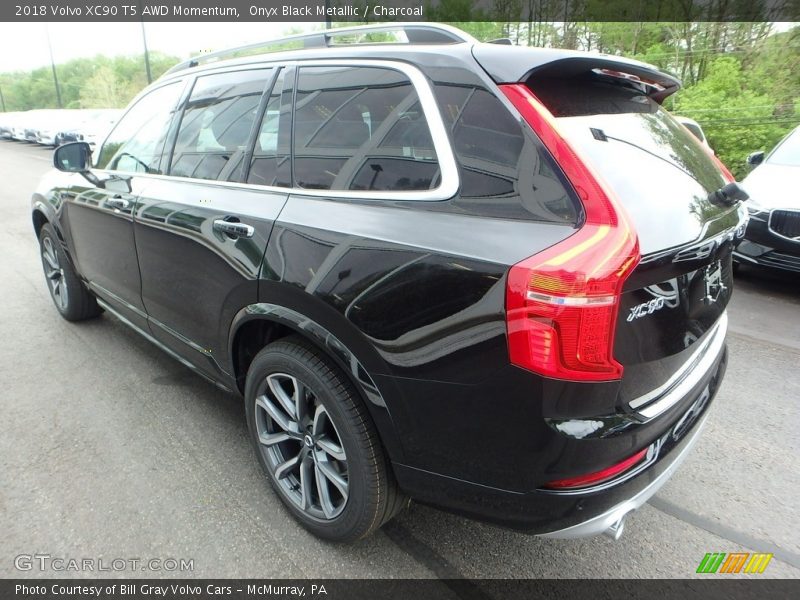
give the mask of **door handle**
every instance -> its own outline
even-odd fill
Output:
[[[126,199],[121,196],[117,195],[109,199],[106,202],[108,206],[116,209],[125,210],[130,206],[130,202]]]
[[[253,226],[243,223],[235,221],[230,221],[223,219],[217,219],[213,221],[213,230],[226,234],[232,237],[240,237],[249,238],[253,237],[255,230]]]

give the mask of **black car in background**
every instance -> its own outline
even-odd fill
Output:
[[[742,185],[751,198],[747,206],[750,216],[745,237],[734,250],[734,261],[738,264],[753,265],[791,272],[800,273],[800,196],[796,191],[800,181],[800,126],[788,134],[765,158],[765,152],[754,152],[748,158],[748,163],[756,168],[743,180]]]
[[[479,43],[459,30],[432,24],[343,29],[293,38],[307,48],[212,62],[214,54],[179,65],[139,95],[94,154],[85,143],[68,144],[55,151],[55,167],[32,197],[32,218],[52,299],[65,319],[77,321],[108,311],[217,386],[243,396],[255,454],[278,495],[301,524],[326,539],[349,541],[367,535],[397,514],[412,499],[553,538],[622,533],[623,520],[661,487],[696,441],[726,368],[726,308],[732,289],[731,252],[747,218],[728,173],[659,103],[679,88],[678,80],[646,64],[617,57]],[[330,44],[332,38],[378,32],[398,37],[396,44]]]

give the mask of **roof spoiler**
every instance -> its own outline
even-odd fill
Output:
[[[659,103],[680,89],[681,83],[675,76],[660,71],[657,67],[638,61],[616,56],[568,50],[500,46],[487,44],[478,44],[473,47],[473,56],[497,84],[523,82],[532,77],[570,78],[593,72],[599,72],[605,75],[622,78],[641,85],[643,92]]]

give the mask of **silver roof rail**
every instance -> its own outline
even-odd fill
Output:
[[[290,49],[309,48],[324,48],[336,45],[333,38],[376,33],[404,33],[408,44],[439,44],[476,43],[477,40],[465,32],[454,27],[442,24],[426,23],[403,23],[381,24],[336,28],[288,36],[276,39],[254,43],[199,55],[178,64],[168,70],[165,75],[240,54],[257,54],[259,49],[269,53],[271,47],[289,45],[296,42],[303,42],[300,47]],[[388,42],[356,42],[348,45],[368,45]],[[273,51],[287,50],[285,48],[279,48]]]

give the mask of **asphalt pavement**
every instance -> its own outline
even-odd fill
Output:
[[[55,559],[93,559],[96,575],[154,577],[390,577],[395,578],[692,577],[706,552],[772,552],[775,556],[761,577],[799,577],[800,562],[800,278],[765,274],[748,268],[738,275],[730,310],[730,361],[726,379],[711,409],[706,431],[681,469],[649,503],[628,518],[623,538],[616,542],[604,537],[577,541],[543,540],[415,505],[370,538],[346,547],[320,541],[295,524],[263,478],[247,439],[243,404],[190,372],[111,316],[75,325],[60,319],[47,292],[30,217],[29,200],[40,176],[50,167],[52,150],[28,144],[0,140],[0,485],[0,577],[92,577],[92,572],[40,570],[39,565]],[[191,571],[129,567],[131,559],[192,560]],[[127,562],[124,570],[97,572],[117,558]],[[51,557],[25,561],[35,553]]]

